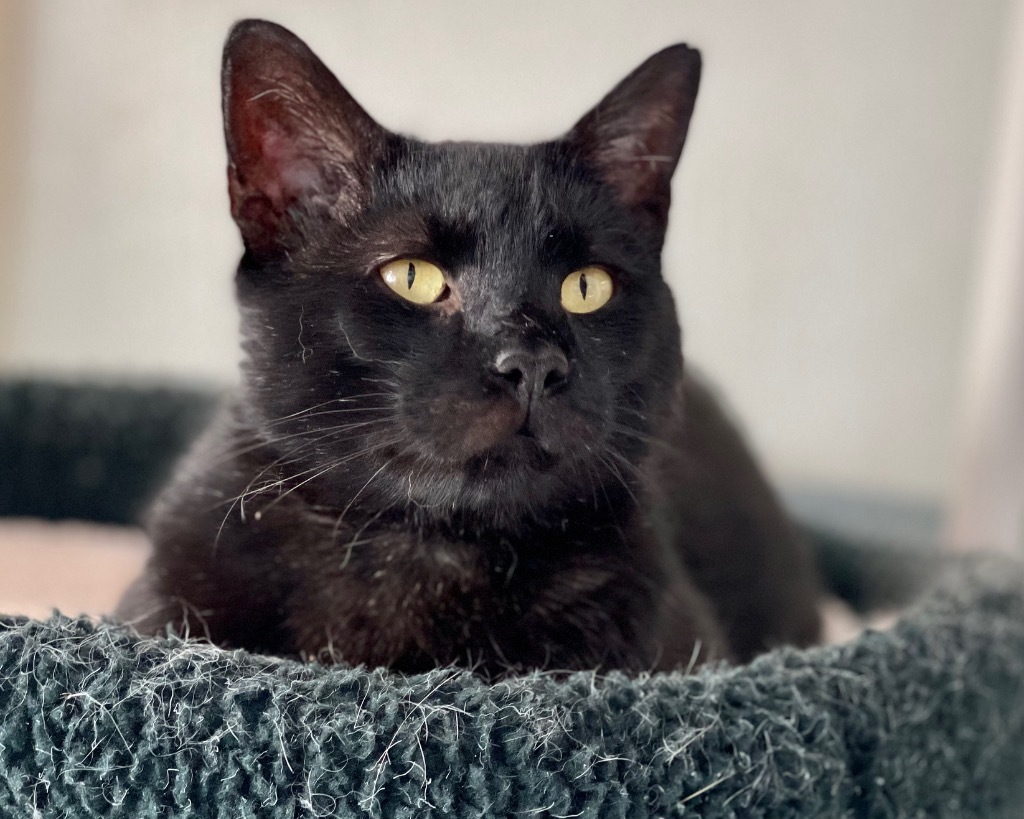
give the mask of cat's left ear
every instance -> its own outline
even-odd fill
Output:
[[[697,95],[701,70],[701,57],[698,51],[681,43],[665,49],[648,59],[624,79],[595,107],[578,122],[565,138],[582,153],[583,158],[614,191],[622,203],[653,218],[655,227],[663,232],[666,226],[671,194],[670,181],[681,154]]]

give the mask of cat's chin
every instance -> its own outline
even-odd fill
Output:
[[[471,457],[463,468],[466,481],[507,481],[518,476],[527,477],[547,473],[554,469],[559,460],[559,456],[546,447],[534,436],[525,432],[519,432],[482,453]]]

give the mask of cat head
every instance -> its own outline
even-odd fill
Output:
[[[386,131],[367,114],[299,38],[271,22],[245,21],[235,26],[224,49],[223,94],[231,209],[246,247],[237,278],[246,356],[244,381],[251,423],[326,503],[419,508],[427,514],[471,516],[505,525],[625,491],[680,382],[681,356],[673,302],[659,267],[668,214],[671,177],[680,156],[699,84],[700,54],[684,45],[673,46],[646,60],[561,138],[529,146],[471,143],[426,143]]]

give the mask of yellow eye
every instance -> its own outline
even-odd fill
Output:
[[[380,268],[380,275],[389,288],[406,300],[418,304],[425,305],[438,301],[445,292],[447,287],[444,275],[440,269],[429,262],[418,259],[401,258],[388,263]]]
[[[563,280],[561,288],[561,304],[569,313],[582,314],[593,312],[607,304],[613,293],[613,282],[611,276],[601,268],[590,266],[573,272]]]

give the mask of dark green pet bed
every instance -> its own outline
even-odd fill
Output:
[[[1013,560],[992,558],[951,561],[941,570],[933,553],[882,549],[819,537],[823,565],[838,588],[863,604],[902,598],[927,579],[927,589],[890,632],[868,632],[849,645],[804,651],[779,650],[745,667],[635,678],[580,673],[564,679],[535,675],[491,685],[452,669],[411,676],[341,667],[322,668],[173,640],[141,639],[122,627],[56,617],[46,622],[0,619],[0,816],[79,817],[517,816],[524,817],[916,816],[987,817],[1024,815],[1024,570]],[[204,393],[7,383],[0,387],[0,513],[129,520],[212,404]]]

